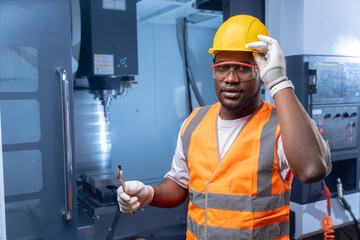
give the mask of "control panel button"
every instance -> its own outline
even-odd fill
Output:
[[[324,134],[324,133],[323,129],[319,128],[318,129],[318,130],[321,136],[325,135]]]

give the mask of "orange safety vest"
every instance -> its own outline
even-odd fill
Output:
[[[185,156],[190,173],[189,188],[189,200],[187,223],[187,239],[215,240],[226,239],[232,240],[267,239],[289,239],[289,203],[292,177],[289,183],[281,177],[278,167],[277,156],[277,142],[280,132],[275,106],[265,102],[261,106],[247,121],[230,148],[222,160],[218,151],[217,122],[220,106],[219,102],[211,106],[207,106],[195,109],[189,117],[182,130],[181,134]]]

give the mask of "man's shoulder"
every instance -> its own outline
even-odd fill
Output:
[[[274,108],[276,111],[276,106],[270,103],[263,101],[263,104],[261,108],[262,108],[262,111],[267,111],[271,112]]]
[[[274,108],[276,108],[276,106],[268,102],[264,101],[263,100],[264,105],[271,109]]]

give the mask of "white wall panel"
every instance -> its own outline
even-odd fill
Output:
[[[271,35],[278,40],[286,56],[292,55],[303,54],[334,55],[360,56],[360,18],[360,2],[356,0],[346,0],[342,1],[334,0],[318,0],[314,1],[310,0],[266,0],[266,24]]]

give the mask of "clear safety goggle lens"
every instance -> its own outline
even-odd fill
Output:
[[[247,63],[239,62],[224,62],[216,64],[215,64],[210,67],[212,67],[213,77],[215,80],[224,81],[233,71],[238,80],[242,82],[243,82],[252,80],[256,78],[256,77],[258,66],[252,65]]]

